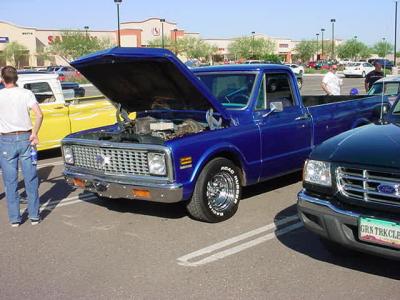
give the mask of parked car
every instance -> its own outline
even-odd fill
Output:
[[[268,64],[228,65],[198,68],[190,70],[170,51],[163,49],[117,47],[90,55],[71,63],[78,70],[107,97],[119,104],[118,124],[68,135],[61,143],[65,162],[64,176],[69,184],[111,198],[127,198],[168,203],[186,201],[188,211],[195,219],[211,222],[220,222],[233,216],[238,209],[242,187],[250,185],[300,169],[305,159],[314,147],[326,139],[349,129],[377,120],[376,108],[381,102],[380,96],[301,96],[294,73],[284,65]],[[126,115],[131,112],[136,112],[136,119],[132,120]],[[107,81],[101,75],[106,71],[109,77]],[[119,87],[124,81],[124,88]]]
[[[349,63],[345,68],[343,72],[343,73],[345,77],[365,77],[367,74],[375,69],[373,65],[367,62],[352,62],[354,63]]]
[[[325,70],[329,69],[332,64],[330,62],[326,61],[317,61],[316,66],[315,64],[315,69],[319,70],[320,69],[325,69]]]
[[[44,118],[39,135],[39,141],[38,150],[50,149],[59,147],[61,139],[70,133],[112,124],[116,123],[116,110],[112,103],[102,96],[90,97],[82,99],[65,99],[61,84],[57,74],[31,71],[18,72],[18,86],[31,90],[34,94],[42,110]]]
[[[285,64],[286,66],[290,67],[295,74],[300,74],[300,75],[304,74],[304,67],[300,65],[294,64]]]
[[[73,92],[73,97],[84,97],[85,95],[85,90],[82,86],[81,88],[78,83],[72,82],[68,82],[62,81],[61,84],[62,90],[72,90]]]
[[[390,70],[393,68],[394,64],[393,62],[387,59],[376,58],[374,59],[369,59],[368,62],[372,64],[375,64],[373,63],[377,62],[383,66],[381,67],[383,67]]]
[[[71,77],[78,76],[80,75],[73,67],[67,66],[51,66],[47,68],[47,72],[50,72],[57,73],[59,76],[60,81],[64,81],[65,79]]]
[[[315,68],[316,64],[316,62],[314,61],[309,61],[306,66],[308,68]]]
[[[346,132],[328,140],[315,148],[305,165],[304,174],[303,190],[298,194],[298,207],[299,215],[306,228],[320,236],[324,244],[330,251],[345,255],[351,249],[392,259],[400,260],[400,161],[399,156],[400,146],[400,101],[397,100],[382,123],[373,124]]]
[[[400,76],[395,76],[397,77],[387,77],[380,79],[373,84],[371,88],[368,92],[368,95],[383,95],[387,97],[390,104],[393,105],[395,101],[399,98],[400,94]]]

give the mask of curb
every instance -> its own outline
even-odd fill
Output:
[[[78,86],[83,87],[93,87],[93,84],[89,84],[91,83],[87,84],[81,84]]]

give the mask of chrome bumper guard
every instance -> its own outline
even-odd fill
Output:
[[[73,172],[66,170],[64,172],[64,176],[68,184],[72,186],[77,187],[74,183],[74,179],[81,180],[85,185],[82,189],[99,194],[102,197],[135,199],[166,203],[175,203],[181,201],[183,198],[183,188],[181,184],[159,183],[135,182],[130,182],[128,183],[108,178]],[[150,198],[137,196],[132,193],[133,189],[140,190],[145,190],[150,192]]]

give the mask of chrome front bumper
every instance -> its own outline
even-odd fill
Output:
[[[103,197],[114,198],[138,199],[156,202],[169,203],[173,203],[181,201],[183,198],[183,189],[182,185],[173,183],[125,182],[116,179],[112,179],[105,177],[96,176],[74,172],[67,170],[64,171],[64,176],[68,184],[75,187],[79,187],[98,194]],[[150,197],[143,197],[134,195],[133,190],[144,190],[150,192]],[[85,187],[76,186],[74,182],[74,178],[80,180],[84,183]]]

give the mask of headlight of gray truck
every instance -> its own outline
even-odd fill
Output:
[[[166,175],[166,170],[167,172],[166,164],[165,155],[166,154],[162,153],[149,152],[148,155],[148,165],[150,174],[159,176]]]
[[[313,160],[307,160],[305,164],[303,176],[305,182],[330,187],[332,184],[331,172],[331,168],[330,163],[321,161]]]

